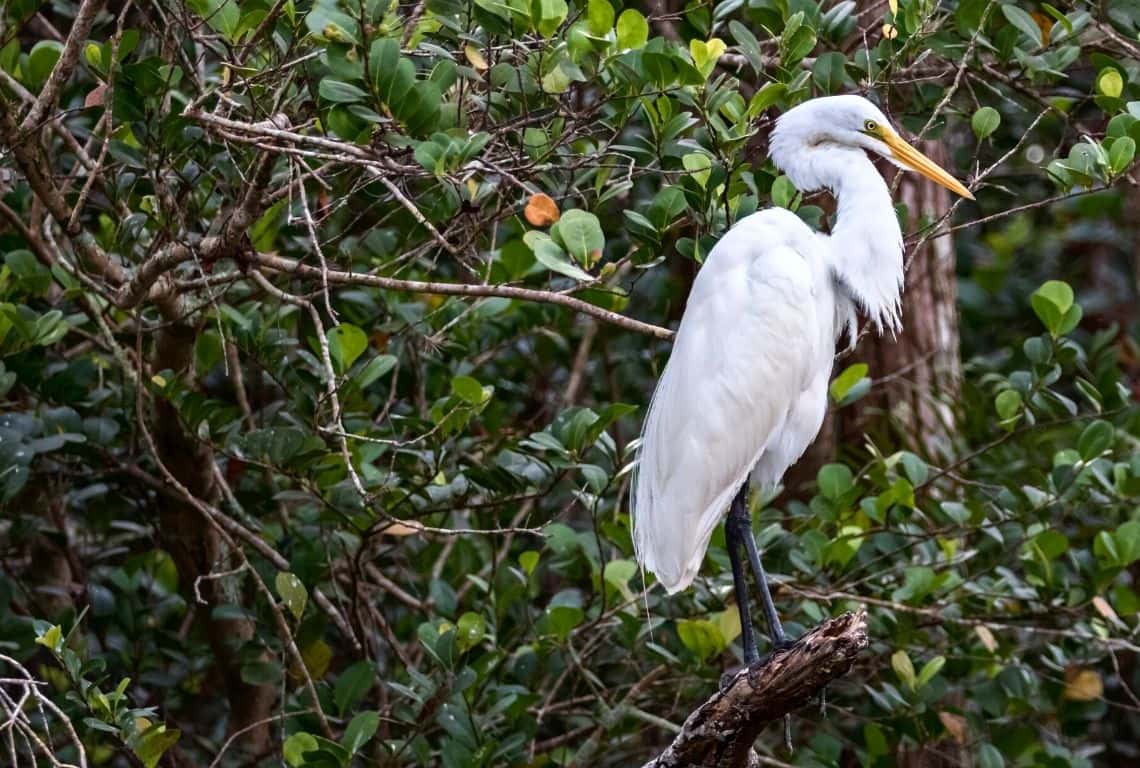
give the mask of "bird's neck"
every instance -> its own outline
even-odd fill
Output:
[[[837,201],[836,220],[830,237],[833,274],[839,287],[875,324],[880,334],[885,328],[895,332],[901,327],[900,298],[904,275],[902,234],[887,185],[877,169],[862,151],[854,151],[844,158],[843,171],[826,180]]]
[[[840,309],[837,332],[842,332],[843,326],[853,330],[854,308],[862,310],[875,324],[881,333],[885,328],[895,332],[900,326],[900,294],[903,280],[902,237],[888,188],[883,178],[862,149],[845,147],[830,143],[805,144],[794,140],[794,133],[775,136],[772,151],[773,158],[801,192],[829,189],[836,198],[838,206],[836,219],[829,241],[830,266],[840,295],[855,306]]]

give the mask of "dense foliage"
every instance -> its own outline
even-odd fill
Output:
[[[632,765],[650,759],[739,657],[739,627],[721,533],[694,588],[671,599],[643,580],[632,560],[626,492],[639,424],[693,274],[725,228],[757,208],[778,204],[825,228],[830,201],[802,197],[766,162],[765,137],[778,112],[814,95],[859,91],[877,100],[902,129],[942,144],[947,163],[978,195],[937,221],[905,217],[912,258],[947,236],[955,242],[964,379],[954,401],[939,403],[952,427],[937,447],[902,428],[844,444],[808,485],[755,505],[758,537],[791,635],[858,605],[870,610],[872,647],[825,703],[793,719],[793,755],[774,728],[756,743],[766,765],[1088,765],[1139,760],[1140,415],[1132,399],[1140,375],[1136,147],[1140,137],[1140,4],[769,0],[616,4],[610,0],[159,0],[155,3],[9,0],[0,37],[0,550],[1,752],[18,766],[50,752],[87,765]],[[856,410],[891,372],[839,362],[834,407]],[[9,680],[25,673],[44,683],[35,695]]]

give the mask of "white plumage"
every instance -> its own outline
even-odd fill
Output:
[[[774,487],[815,438],[823,421],[836,342],[846,328],[853,336],[856,307],[866,312],[880,329],[897,330],[903,269],[901,234],[886,184],[865,153],[874,151],[968,196],[967,190],[899,138],[880,111],[862,97],[840,96],[809,101],[781,116],[771,140],[772,159],[802,192],[828,187],[838,198],[837,223],[831,236],[815,233],[791,211],[770,208],[742,219],[714,246],[693,285],[668,364],[660,378],[645,420],[631,499],[634,539],[638,559],[672,594],[688,586],[697,574],[712,533],[751,472],[754,484]]]

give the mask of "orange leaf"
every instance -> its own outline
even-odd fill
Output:
[[[560,213],[556,203],[551,197],[543,193],[537,193],[531,196],[525,208],[524,214],[526,219],[532,226],[545,227],[557,222],[560,218]]]
[[[1107,620],[1114,622],[1118,622],[1119,618],[1112,606],[1101,596],[1095,596],[1092,601],[1093,606],[1101,616]]]
[[[1051,33],[1054,22],[1052,18],[1046,13],[1039,11],[1033,11],[1029,13],[1041,31],[1042,37],[1042,42],[1045,47],[1049,45]]]
[[[986,649],[992,654],[997,648],[997,642],[992,632],[985,625],[976,625],[974,629],[976,634]]]
[[[967,722],[965,718],[960,715],[944,711],[938,713],[939,720],[958,744],[965,744],[968,739]]]
[[[481,73],[486,71],[489,67],[487,62],[478,47],[468,44],[464,49],[464,53],[466,58],[476,71]]]
[[[402,522],[395,522],[380,530],[380,533],[385,535],[400,536],[400,537],[414,535],[421,532],[421,529]]]
[[[105,99],[106,85],[101,83],[87,93],[84,102],[84,108],[90,108],[103,105]]]
[[[1103,697],[1103,683],[1101,677],[1095,670],[1071,667],[1066,670],[1066,683],[1064,691],[1064,698],[1075,701],[1091,701]]]

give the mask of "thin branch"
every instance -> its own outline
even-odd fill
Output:
[[[639,321],[564,294],[515,286],[429,282],[405,280],[374,275],[329,270],[327,277],[329,283],[370,286],[415,293],[480,297],[495,296],[558,305],[593,317],[624,329],[662,339],[672,339],[674,332],[666,328]],[[278,256],[258,253],[251,256],[260,265],[273,271],[316,279],[322,279],[321,269]]]
[[[23,133],[37,130],[44,117],[55,105],[63,86],[70,77],[78,62],[81,48],[90,36],[90,31],[95,19],[103,4],[102,0],[83,0],[79,8],[62,52],[39,95],[19,127]]]

